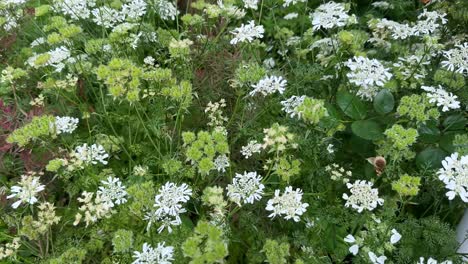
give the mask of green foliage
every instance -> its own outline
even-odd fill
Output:
[[[47,115],[42,115],[44,116],[33,117],[31,121],[25,125],[17,129],[10,134],[6,139],[8,143],[16,143],[20,146],[24,146],[34,140],[47,137],[54,134],[53,129],[52,131],[53,126],[51,126],[55,120],[53,116]]]
[[[117,253],[126,252],[130,251],[132,249],[133,245],[133,232],[130,230],[120,229],[115,232],[113,237],[112,239],[113,251]]]
[[[228,255],[227,245],[224,240],[222,230],[215,226],[205,221],[200,220],[194,230],[194,234],[187,239],[182,245],[182,249],[184,256],[190,259],[189,264],[207,263],[215,263],[222,262],[224,258]]]
[[[290,248],[289,244],[284,242],[280,243],[278,241],[270,239],[267,239],[263,247],[262,251],[265,253],[267,262],[273,264],[285,264],[289,262],[287,262],[287,258],[288,256],[289,258],[290,254],[289,252]]]

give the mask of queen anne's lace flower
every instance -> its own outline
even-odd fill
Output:
[[[243,23],[240,27],[236,28],[232,31],[231,32],[234,36],[234,37],[230,42],[230,44],[234,45],[240,42],[251,42],[255,39],[260,38],[262,38],[264,33],[264,29],[262,25],[256,26],[253,20],[250,20],[248,24],[244,25]]]
[[[383,87],[386,82],[393,76],[378,60],[374,59],[370,59],[361,56],[357,57],[356,56],[352,59],[350,59],[344,64],[352,71],[346,74],[350,82],[360,87],[360,88],[356,94],[367,100],[372,100],[377,93],[379,87]]]
[[[301,202],[303,194],[301,189],[297,188],[296,190],[293,190],[292,186],[288,186],[285,190],[284,194],[280,196],[280,190],[275,190],[275,196],[267,202],[266,210],[273,212],[268,216],[272,218],[279,216],[283,216],[285,220],[293,219],[296,223],[300,220],[299,216],[306,212],[306,208],[310,205],[307,203],[303,203]]]
[[[249,9],[257,10],[258,6],[258,0],[243,0],[244,6],[244,8]]]
[[[430,99],[429,100],[430,103],[436,103],[437,106],[442,106],[442,112],[446,112],[453,109],[459,109],[460,107],[460,102],[456,100],[459,98],[455,95],[444,90],[440,84],[438,88],[427,86],[422,86],[421,88],[426,91],[428,92],[427,95]]]
[[[297,108],[298,107],[303,103],[306,96],[292,96],[286,100],[280,102],[283,107],[282,110],[288,114],[291,118],[294,118],[296,116],[299,118],[301,118],[301,112],[298,111]]]
[[[37,194],[45,189],[45,185],[40,185],[40,178],[35,176],[29,175],[23,175],[18,185],[10,187],[12,194],[6,197],[8,199],[15,198],[19,200],[15,202],[11,205],[14,209],[18,208],[21,203],[35,204],[38,200],[36,196]]]
[[[130,0],[132,1],[127,1],[122,7],[121,13],[125,18],[128,21],[134,21],[139,19],[146,14],[147,3],[143,0]]]
[[[161,18],[161,19],[166,20],[175,20],[179,12],[176,7],[172,2],[164,0],[154,0],[154,7]]]
[[[100,26],[104,26],[106,28],[111,28],[113,27],[124,20],[124,16],[116,10],[108,7],[107,6],[103,6],[92,10],[91,12],[93,16],[93,22]]]
[[[350,16],[348,15],[344,4],[331,1],[330,2],[320,5],[314,12],[311,16],[313,28],[315,32],[321,28],[325,29],[329,29],[337,27],[342,27],[346,25]]]
[[[468,42],[465,42],[465,43],[457,45],[453,49],[446,51],[443,52],[445,59],[441,63],[444,67],[451,71],[455,71],[455,72],[463,74],[468,77]]]
[[[165,242],[159,243],[155,249],[150,245],[148,243],[144,243],[141,252],[135,250],[133,258],[135,259],[131,264],[171,264],[173,260],[173,254],[174,248],[171,246],[165,246]]]
[[[127,202],[126,195],[127,197],[126,187],[122,185],[122,183],[120,179],[109,176],[106,181],[102,181],[100,182],[104,185],[99,187],[97,194],[101,195],[102,199],[109,203],[110,207],[114,207],[114,203],[118,205],[123,204]]]
[[[230,200],[237,203],[240,207],[242,203],[248,203],[253,204],[255,200],[259,200],[262,198],[264,186],[261,182],[262,178],[255,172],[244,172],[244,174],[236,174],[235,179],[234,177],[232,184],[227,185],[227,194]]]
[[[285,89],[287,82],[283,77],[279,76],[267,76],[259,81],[257,84],[252,85],[253,90],[249,93],[250,96],[254,96],[255,94],[259,93],[264,96],[278,92],[282,95],[285,90]]]
[[[86,143],[81,146],[76,147],[74,154],[75,157],[79,160],[87,164],[94,164],[101,163],[105,165],[108,163],[105,159],[109,157],[109,156],[102,145],[94,144],[90,146],[89,147]]]
[[[446,14],[444,13],[440,13],[436,11],[427,11],[425,8],[422,13],[418,16],[418,20],[416,24],[413,28],[414,34],[414,35],[418,36],[429,35],[435,33],[441,26],[442,25],[447,23],[447,19],[445,18]]]
[[[372,187],[373,183],[362,180],[358,180],[352,184],[347,182],[347,186],[351,193],[351,195],[344,193],[342,198],[346,200],[345,206],[348,207],[350,206],[355,209],[360,213],[365,209],[371,211],[375,209],[378,205],[382,205],[384,201],[383,199],[378,197],[378,189]]]
[[[222,154],[224,155],[219,155],[214,161],[214,165],[218,172],[223,172],[223,174],[226,170],[226,168],[230,166],[229,158],[226,155]]]
[[[52,7],[54,8],[56,12],[60,12],[65,15],[69,15],[73,20],[84,19],[88,19],[90,16],[90,12],[91,14],[90,8],[94,7],[96,5],[96,1],[94,0],[57,0],[59,1],[55,1],[55,5]]]
[[[242,146],[241,150],[241,154],[247,159],[255,153],[260,153],[262,148],[262,144],[259,143],[255,140],[251,140],[246,146]]]
[[[462,156],[458,160],[458,153],[453,153],[452,155],[445,158],[442,162],[442,168],[436,173],[439,175],[439,179],[444,182],[446,188],[449,190],[446,194],[449,200],[453,200],[457,195],[466,203],[468,203],[468,155]]]
[[[66,133],[72,133],[77,127],[79,120],[80,119],[66,116],[62,117],[58,116],[56,117],[55,118],[55,126],[56,132],[57,134]]]
[[[440,262],[439,262],[435,259],[434,259],[431,257],[430,256],[427,260],[427,263],[424,257],[420,257],[419,262],[416,264],[453,264],[453,262],[449,260],[444,261]]]

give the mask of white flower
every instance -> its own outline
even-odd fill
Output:
[[[299,216],[306,212],[306,208],[310,205],[307,203],[303,203],[301,202],[303,194],[301,189],[297,188],[296,190],[292,190],[292,186],[288,186],[285,190],[284,194],[280,196],[280,190],[275,190],[275,196],[267,202],[266,210],[273,212],[268,216],[272,218],[276,216],[284,216],[285,220],[293,219],[296,223],[300,220]]]
[[[263,63],[264,66],[269,69],[273,69],[275,66],[275,61],[274,59],[270,57],[270,58],[264,60]]]
[[[372,187],[373,183],[362,180],[358,180],[353,183],[347,183],[347,187],[350,191],[351,195],[344,193],[342,198],[346,200],[345,206],[348,207],[350,206],[355,209],[360,213],[365,209],[371,211],[375,209],[378,205],[382,205],[384,201],[383,199],[378,197],[378,189]]]
[[[103,200],[108,203],[110,207],[114,207],[114,203],[118,205],[123,204],[127,202],[126,195],[127,197],[126,187],[122,185],[122,183],[120,179],[109,176],[106,181],[101,181],[101,183],[105,186],[100,186],[98,191],[97,192],[98,196],[99,194]]]
[[[70,58],[71,54],[68,48],[64,47],[65,46],[60,46],[48,52],[49,58],[46,62],[41,65],[36,65],[36,61],[39,55],[36,54],[31,57],[27,60],[27,63],[32,67],[37,68],[45,66],[50,66],[54,67],[56,72],[60,72],[64,69],[65,65],[65,61],[69,61],[74,59]]]
[[[377,8],[383,9],[384,10],[389,9],[393,9],[393,5],[385,1],[375,1],[377,2],[373,2],[371,5]]]
[[[347,73],[347,78],[348,76],[350,82],[360,87],[359,92],[358,90],[357,95],[361,96],[363,99],[372,100],[377,93],[379,87],[383,87],[386,82],[391,79],[392,75],[378,60],[374,59],[369,59],[365,57],[360,56],[356,57],[356,55],[353,59],[349,59],[345,64],[352,72]]]
[[[86,143],[81,146],[76,147],[75,151],[73,155],[77,158],[83,162],[87,164],[96,164],[99,162],[105,165],[108,163],[105,159],[109,157],[102,145],[92,144],[94,145],[89,146]]]
[[[298,13],[290,13],[284,16],[285,21],[286,20],[290,20],[294,19],[298,17]]]
[[[244,8],[249,9],[257,10],[258,6],[258,0],[243,0],[244,6]]]
[[[73,20],[83,19],[85,20],[89,18],[91,13],[90,8],[94,7],[96,5],[95,0],[63,0],[59,1],[55,1],[55,5],[53,7],[54,11],[59,12],[60,12],[65,15],[69,15]]]
[[[453,49],[446,51],[443,52],[445,59],[445,60],[441,62],[442,65],[450,71],[454,71],[458,73],[465,74],[463,75],[468,76],[468,42],[458,45],[456,45]]]
[[[369,256],[369,258],[373,264],[384,264],[387,258],[387,257],[383,255],[379,257],[377,257],[375,253],[370,251],[368,254]]]
[[[267,76],[259,81],[257,84],[252,85],[253,90],[248,95],[253,96],[258,93],[262,94],[264,96],[278,92],[282,95],[285,90],[285,89],[287,82],[283,77],[279,76]]]
[[[290,5],[294,5],[300,2],[304,2],[303,3],[307,2],[307,0],[284,0],[283,7],[288,7]]]
[[[426,94],[429,98],[429,102],[432,103],[436,103],[437,106],[442,106],[442,112],[446,112],[453,109],[459,109],[460,107],[460,102],[456,100],[458,97],[449,92],[445,91],[441,85],[439,85],[438,88],[433,87],[429,86],[422,86],[421,88],[429,93]]]
[[[110,8],[106,6],[101,6],[103,7],[96,8],[91,11],[91,12],[93,16],[93,22],[100,26],[104,26],[106,28],[111,28],[113,27],[124,20],[124,17],[117,10]]]
[[[148,65],[154,65],[155,61],[155,60],[152,56],[148,56],[144,58],[144,63]]]
[[[458,153],[453,153],[452,155],[445,158],[442,162],[443,169],[442,167],[437,173],[439,175],[439,179],[444,182],[446,188],[449,190],[446,194],[449,200],[453,200],[457,194],[465,203],[468,203],[468,155],[463,156],[458,159]]]
[[[244,172],[244,174],[240,174],[236,173],[236,175],[232,183],[227,186],[227,194],[230,200],[236,203],[241,207],[241,202],[253,204],[255,200],[259,200],[262,198],[264,186],[261,182],[262,178],[255,172]]]
[[[143,0],[132,0],[125,3],[122,7],[121,13],[125,18],[125,20],[129,21],[133,21],[138,20],[143,16],[146,14],[147,3]]]
[[[12,194],[6,197],[8,199],[15,198],[20,200],[13,203],[12,206],[14,209],[18,208],[21,203],[35,204],[38,200],[36,196],[37,194],[45,189],[45,185],[40,185],[40,178],[35,176],[27,175],[23,175],[20,181],[17,186],[12,186],[11,189]]]
[[[345,242],[353,244],[350,248],[349,246],[349,252],[353,254],[353,255],[357,255],[357,254],[359,251],[359,245],[358,245],[354,236],[350,234],[348,234],[344,239]]]
[[[392,234],[390,240],[391,244],[395,244],[395,243],[399,242],[402,237],[400,233],[395,229],[393,229],[391,230]]]
[[[327,147],[327,151],[329,154],[333,154],[335,152],[334,147],[334,145],[332,144],[328,144]]]
[[[176,6],[171,2],[164,0],[155,0],[154,2],[154,6],[156,10],[156,11],[163,20],[175,20],[177,16],[179,13]]]
[[[306,97],[307,96],[292,96],[286,100],[280,102],[283,107],[282,106],[282,110],[288,114],[291,118],[294,118],[296,115],[300,120],[301,116],[301,112],[299,112],[297,108],[301,105],[302,105]]]
[[[418,16],[418,20],[416,24],[413,28],[414,32],[414,35],[419,36],[429,35],[436,32],[441,26],[442,23],[442,25],[447,23],[447,19],[445,18],[446,14],[444,13],[440,13],[436,11],[427,11],[425,8],[422,13]]]
[[[72,133],[77,127],[79,120],[80,119],[76,118],[65,116],[64,117],[56,116],[55,119],[55,126],[56,132],[57,134],[66,133]]]
[[[336,3],[332,1],[321,5],[311,15],[312,23],[314,32],[321,28],[326,29],[330,29],[336,27],[342,27],[346,25],[350,16],[348,15],[344,4],[340,3]]]
[[[241,154],[243,155],[245,159],[247,159],[255,153],[260,153],[262,148],[262,144],[259,143],[255,140],[251,140],[246,146],[242,146],[241,150]]]
[[[259,38],[263,38],[264,30],[263,25],[255,26],[254,20],[252,20],[246,25],[242,24],[240,27],[236,28],[232,31],[231,32],[234,36],[234,37],[230,42],[230,44],[234,45],[241,42],[252,42],[254,39]]]
[[[223,155],[219,155],[214,161],[214,165],[218,172],[223,172],[223,174],[226,170],[226,168],[230,166],[229,158],[224,154]]]
[[[439,262],[431,257],[430,256],[427,260],[427,263],[424,258],[425,257],[420,257],[420,259],[418,263],[416,264],[452,264],[453,262],[449,260],[444,261],[439,263]]]
[[[133,257],[135,259],[131,264],[171,264],[173,260],[173,256],[174,248],[171,246],[165,246],[165,242],[159,243],[155,249],[150,245],[144,242],[143,247],[141,252],[135,250]]]

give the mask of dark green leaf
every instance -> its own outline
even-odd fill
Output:
[[[360,121],[356,121],[352,123],[351,128],[354,134],[362,138],[369,140],[377,140],[383,138],[383,131],[379,124],[376,122],[372,120],[362,120]]]
[[[445,131],[451,130],[451,131],[455,130],[459,130],[464,128],[465,127],[467,123],[467,119],[461,114],[455,114],[447,117],[443,122],[443,126],[445,127]]]
[[[365,118],[366,116],[366,108],[363,102],[356,96],[351,94],[347,91],[343,89],[337,92],[337,103],[341,110],[348,116],[356,120],[360,120]]]
[[[395,103],[394,97],[390,91],[386,89],[383,89],[376,95],[373,102],[374,108],[379,114],[386,114],[392,111],[394,107]]]
[[[441,149],[432,147],[428,147],[419,153],[416,157],[416,163],[419,168],[426,168],[435,169],[440,168],[442,160],[448,155],[446,152]]]

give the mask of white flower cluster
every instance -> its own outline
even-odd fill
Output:
[[[255,94],[259,93],[264,96],[278,92],[282,95],[286,87],[287,81],[280,76],[266,76],[266,77],[262,79],[256,84],[252,85],[253,90],[249,93],[250,96],[254,96]]]
[[[416,264],[453,264],[453,262],[449,260],[444,260],[446,261],[439,262],[435,259],[434,259],[431,257],[430,256],[427,260],[427,262],[424,257],[420,257],[420,259],[418,263]]]
[[[175,20],[179,12],[177,9],[176,5],[172,2],[165,0],[154,0],[154,7],[156,11],[163,20]]]
[[[234,37],[230,42],[230,44],[235,45],[238,43],[245,42],[251,42],[255,39],[259,38],[263,38],[264,31],[264,27],[262,25],[256,26],[255,25],[254,20],[250,20],[245,26],[243,23],[240,27],[236,28],[232,31],[231,32],[234,36]]]
[[[184,183],[179,186],[172,182],[168,182],[160,188],[158,193],[155,197],[155,202],[154,204],[155,210],[146,214],[145,216],[145,220],[148,220],[147,230],[149,230],[153,222],[161,222],[161,226],[159,227],[158,232],[161,233],[166,227],[169,232],[173,232],[171,226],[176,226],[182,224],[180,214],[186,212],[185,208],[182,206],[189,201],[192,194],[192,191],[187,184]]]
[[[427,73],[425,66],[430,65],[430,61],[427,57],[420,55],[411,55],[407,57],[399,57],[397,62],[392,65],[399,70],[397,71],[400,72],[403,77],[408,78],[420,79],[424,79]]]
[[[360,87],[359,88],[357,95],[363,98],[371,101],[377,93],[379,87],[383,87],[386,82],[391,79],[392,75],[387,68],[384,67],[378,60],[374,59],[370,59],[365,57],[360,56],[356,57],[356,55],[353,59],[349,59],[345,64],[352,72],[347,73],[347,78],[348,76],[350,82]]]
[[[56,132],[57,134],[68,133],[72,133],[77,127],[79,120],[78,118],[75,118],[67,116],[62,117],[58,116],[56,116],[55,119],[55,126]]]
[[[263,190],[265,186],[261,183],[262,177],[255,172],[244,172],[244,174],[240,174],[236,173],[236,175],[232,183],[227,186],[227,194],[230,200],[236,203],[240,206],[244,203],[244,204],[248,203],[253,204],[255,200],[260,200],[263,194]]]
[[[33,68],[37,68],[45,66],[50,66],[54,67],[56,72],[61,72],[65,67],[65,62],[74,62],[74,59],[70,57],[71,55],[69,49],[64,46],[60,46],[48,52],[47,53],[49,57],[47,61],[41,65],[37,65],[36,62],[37,58],[41,55],[36,54],[31,57],[27,60],[27,64]]]
[[[393,9],[393,5],[385,1],[376,1],[371,4],[373,7],[383,9],[381,10]]]
[[[21,245],[20,241],[21,241],[20,237],[14,237],[11,243],[7,243],[4,245],[0,246],[0,260],[10,257],[16,254],[17,251]],[[4,262],[7,263],[9,262]]]
[[[450,93],[443,89],[443,88],[440,84],[437,88],[429,86],[422,86],[421,88],[429,93],[426,94],[429,98],[429,102],[432,103],[436,103],[437,106],[442,106],[442,112],[446,112],[453,109],[459,109],[460,107],[460,102],[456,100],[459,98],[451,93]]]
[[[258,0],[243,0],[244,6],[244,8],[249,9],[257,10],[258,6]]]
[[[224,116],[223,117],[223,113],[222,109],[226,107],[226,103],[225,99],[222,99],[218,102],[213,103],[210,101],[205,109],[205,113],[207,113],[210,121],[208,125],[212,127],[218,127],[223,126],[224,122],[227,122],[228,118]]]
[[[301,112],[296,109],[301,105],[302,105],[306,96],[296,96],[294,95],[289,98],[280,102],[282,106],[282,110],[292,118],[296,117],[297,116],[300,120],[301,116]]]
[[[14,198],[19,200],[15,202],[11,205],[14,209],[18,208],[21,203],[34,204],[38,201],[36,195],[45,189],[45,185],[41,185],[40,181],[40,177],[35,176],[31,175],[23,175],[18,185],[12,186],[11,189],[12,194],[5,198],[10,199]]]
[[[275,196],[271,199],[268,200],[266,208],[267,211],[272,211],[269,217],[273,218],[277,216],[283,216],[287,220],[292,219],[296,222],[300,222],[300,216],[306,212],[306,208],[310,205],[307,203],[302,203],[302,198],[303,194],[302,190],[298,188],[294,191],[291,185],[285,188],[284,194],[280,195],[280,190],[275,190]]]
[[[294,5],[298,3],[305,3],[308,1],[306,0],[284,0],[283,7],[287,7],[291,5]]]
[[[443,52],[445,58],[446,59],[440,63],[449,70],[452,71],[463,74],[468,77],[468,42],[464,42],[466,43],[460,44],[455,46],[455,48]]]
[[[468,203],[468,155],[462,156],[458,160],[459,154],[454,152],[452,155],[445,158],[442,162],[442,168],[436,173],[439,175],[439,179],[444,182],[446,188],[449,190],[446,194],[449,200],[453,200],[457,194],[461,198],[463,202]]]
[[[109,207],[114,207],[116,203],[118,205],[126,203],[127,201],[126,197],[127,197],[126,187],[122,185],[122,183],[119,178],[115,178],[111,176],[109,176],[106,181],[102,181],[100,182],[104,185],[99,187],[97,194],[100,195],[104,202],[108,203]]]
[[[368,252],[369,260],[370,260],[372,264],[384,264],[387,259],[387,257],[385,255],[377,256],[374,252],[370,251]]]
[[[81,146],[76,147],[75,151],[72,155],[82,162],[86,164],[97,164],[98,162],[104,165],[108,163],[105,159],[109,157],[104,148],[102,145],[94,144],[90,146],[86,143]]]
[[[133,258],[135,259],[131,264],[171,264],[173,260],[173,256],[174,248],[171,246],[165,246],[165,242],[159,243],[155,249],[150,245],[148,243],[144,243],[141,252],[135,250]]]
[[[224,154],[216,157],[214,161],[214,165],[218,172],[223,172],[223,174],[226,170],[226,168],[230,166],[230,162],[228,157]]]
[[[90,9],[96,5],[96,0],[58,0],[60,1],[55,1],[55,4],[53,6],[54,11],[66,15],[70,16],[73,20],[86,19],[90,18],[91,11]]]
[[[122,7],[121,13],[125,18],[126,21],[136,21],[146,14],[147,4],[144,0],[128,0]]]
[[[326,166],[324,170],[331,174],[330,175],[331,179],[335,181],[340,181],[340,179],[343,183],[347,183],[349,182],[349,178],[352,176],[352,172],[350,171],[345,170],[344,168],[335,163]]]
[[[98,193],[88,192],[84,191],[82,194],[82,197],[77,198],[78,201],[83,204],[78,209],[83,213],[77,213],[75,216],[75,220],[73,224],[75,226],[79,224],[84,216],[84,219],[86,223],[86,228],[89,224],[94,223],[103,218],[108,218],[115,212],[112,210],[113,206],[109,202],[107,198],[105,198]]]
[[[258,143],[259,142],[255,140],[251,140],[246,146],[242,146],[241,150],[241,154],[243,155],[245,159],[247,159],[255,153],[260,153],[262,149],[262,144]]]
[[[359,244],[360,241],[356,240],[356,239],[353,235],[349,234],[344,238],[345,243],[346,242],[352,244],[349,248],[349,252],[353,254],[353,255],[357,255],[358,254],[360,245]]]
[[[103,7],[96,8],[91,11],[91,12],[93,16],[93,22],[100,26],[104,26],[106,28],[112,28],[116,25],[124,20],[124,16],[116,10],[106,6],[101,6]]]
[[[429,35],[434,33],[443,25],[447,23],[447,19],[445,18],[446,14],[444,13],[440,13],[436,11],[427,11],[425,8],[422,13],[418,16],[418,20],[416,24],[413,28],[415,37],[416,36],[420,36]]]
[[[349,234],[344,238],[344,242],[351,244],[348,251],[354,255],[357,255],[361,246],[362,246],[363,241],[358,236],[357,240],[353,235]],[[400,241],[402,237],[400,233],[395,229],[392,229],[391,232],[390,242],[391,244],[395,244]],[[373,264],[374,263],[384,263],[387,257],[383,256],[377,257],[373,252],[369,252],[369,257]]]
[[[345,206],[348,207],[350,206],[355,209],[360,213],[365,209],[371,211],[375,209],[377,205],[381,205],[385,202],[383,199],[378,197],[378,189],[372,188],[373,184],[372,182],[368,182],[364,180],[357,180],[352,184],[347,182],[347,187],[350,191],[351,195],[344,193],[342,198],[346,200]]]
[[[337,27],[342,27],[348,24],[350,17],[347,13],[345,6],[346,5],[342,3],[338,3],[331,1],[321,5],[310,15],[312,20],[313,30],[316,31],[322,28],[325,29],[329,29]]]

